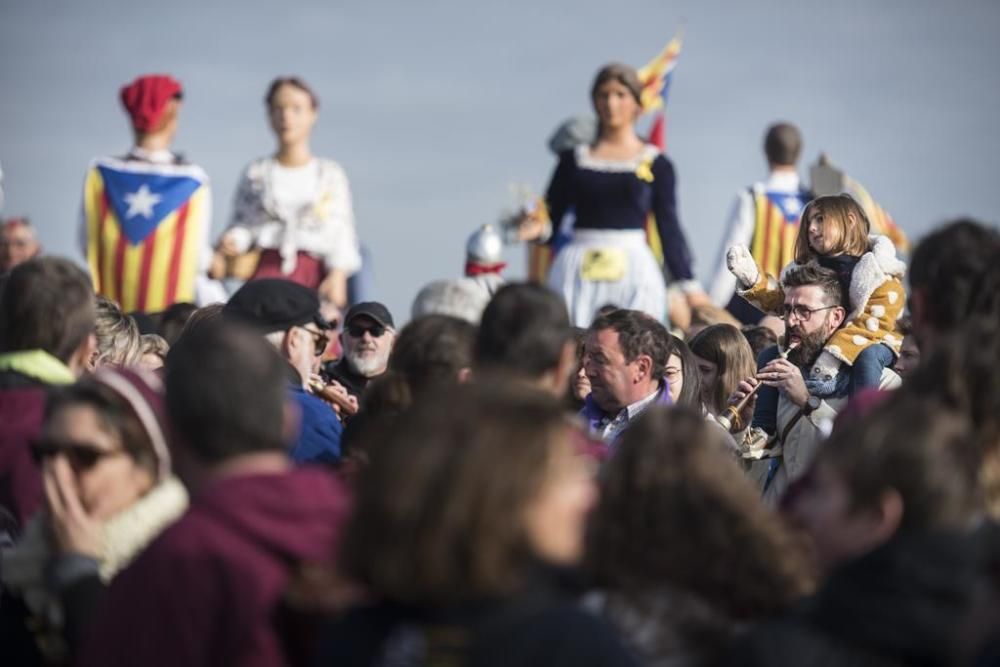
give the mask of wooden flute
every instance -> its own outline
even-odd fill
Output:
[[[728,406],[724,413],[716,417],[716,421],[728,431],[732,431],[734,424],[738,430],[742,427],[739,415],[763,384],[759,382],[747,395],[736,404]],[[786,349],[779,351],[779,358],[786,359],[791,351],[797,347],[799,343],[792,343]]]

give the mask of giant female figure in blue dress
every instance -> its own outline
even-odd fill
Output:
[[[653,213],[662,244],[666,268],[673,281],[694,304],[705,297],[693,274],[691,255],[677,216],[674,169],[670,161],[654,146],[643,141],[635,132],[635,122],[641,112],[640,96],[641,86],[635,70],[625,64],[608,64],[597,73],[590,95],[599,120],[597,137],[593,145],[582,144],[561,153],[546,195],[549,217],[556,228],[569,211],[575,216],[572,240],[557,253],[549,273],[548,285],[564,296],[574,326],[588,327],[599,307],[609,304],[644,311],[662,322],[666,318],[667,294],[662,270],[647,243],[644,230],[648,213]],[[521,238],[543,240],[546,233],[539,224],[526,219],[521,226]]]

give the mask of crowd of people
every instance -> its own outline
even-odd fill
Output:
[[[349,286],[363,264],[343,169],[311,155],[308,140],[318,107],[317,95],[300,78],[278,78],[265,96],[279,148],[246,168],[231,226],[208,251],[207,178],[169,151],[182,94],[170,77],[143,77],[121,91],[137,135],[129,156],[96,160],[88,173],[81,235],[89,269],[42,252],[24,219],[3,224],[0,283],[0,659],[16,665],[970,665],[1000,663],[1000,231],[971,218],[944,222],[919,242],[906,265],[849,194],[814,195],[792,177],[801,139],[793,126],[778,123],[764,139],[772,179],[741,194],[711,298],[694,279],[674,204],[672,163],[634,134],[640,91],[631,67],[602,68],[591,91],[599,122],[591,139],[562,151],[544,208],[516,217],[511,229],[521,240],[548,242],[568,229],[571,240],[556,252],[548,282],[508,282],[501,276],[503,233],[486,226],[469,241],[465,276],[417,288],[409,321]],[[642,234],[649,213],[660,231],[663,267]],[[240,280],[232,294],[216,290],[219,278]]]

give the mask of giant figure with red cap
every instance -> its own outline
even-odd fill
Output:
[[[89,167],[84,188],[81,221],[81,243],[96,291],[119,303],[125,311],[156,313],[177,302],[214,300],[206,292],[212,288],[206,274],[210,257],[208,238],[211,224],[211,201],[208,179],[204,171],[170,150],[177,130],[182,96],[181,84],[168,75],[143,75],[121,89],[121,101],[131,121],[135,144],[125,156],[96,158]]]

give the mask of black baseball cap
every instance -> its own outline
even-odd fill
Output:
[[[367,316],[384,326],[395,329],[394,321],[391,314],[387,308],[382,304],[378,302],[362,302],[350,307],[344,320],[345,327],[349,325],[354,318],[361,315]]]

